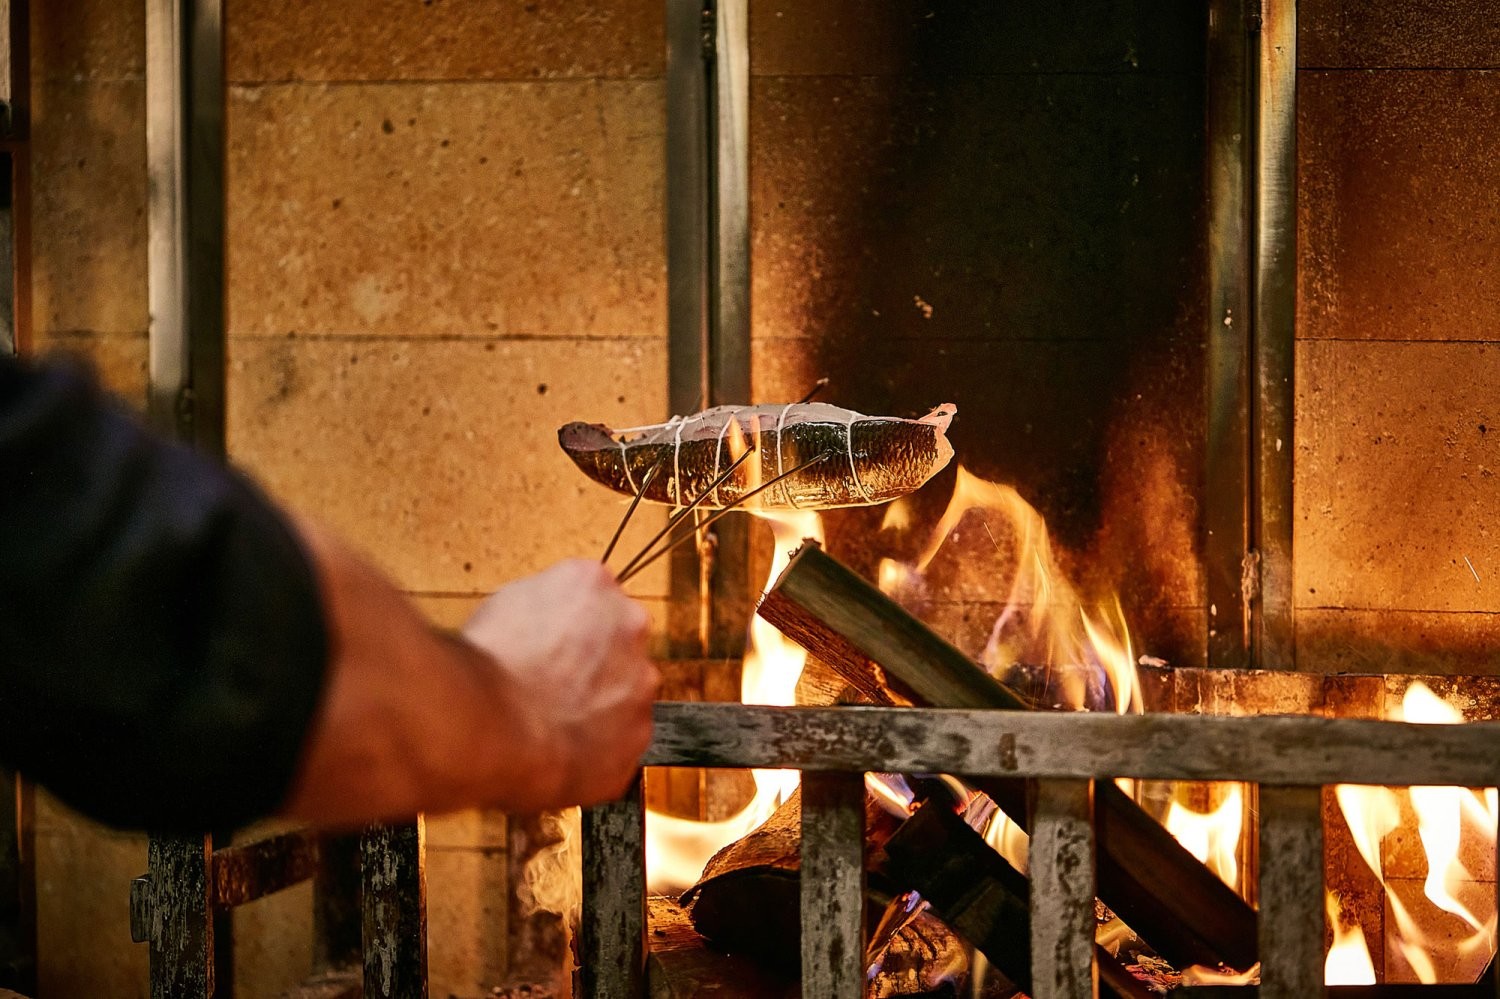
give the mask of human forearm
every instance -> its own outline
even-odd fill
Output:
[[[503,589],[483,606],[462,637],[436,632],[387,580],[325,532],[303,523],[302,534],[318,568],[330,636],[330,664],[322,705],[306,740],[301,770],[283,812],[306,821],[333,823],[485,804],[517,811],[532,811],[612,796],[644,746],[657,676],[644,657],[645,616],[595,564],[567,563]]]

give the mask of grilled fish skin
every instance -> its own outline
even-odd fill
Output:
[[[718,407],[653,425],[619,430],[583,422],[568,423],[559,430],[559,442],[567,454],[588,477],[624,495],[634,496],[654,465],[662,465],[642,498],[659,503],[684,506],[704,491],[750,446],[757,451],[699,505],[711,509],[735,505],[748,491],[822,454],[829,456],[756,495],[747,505],[767,510],[821,509],[882,504],[916,490],[948,463],[954,452],[945,435],[957,408],[950,403],[936,408],[921,418],[873,417],[819,402]]]

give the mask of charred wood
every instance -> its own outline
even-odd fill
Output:
[[[652,999],[692,999],[705,994],[727,999],[787,999],[799,993],[795,983],[768,973],[755,961],[747,957],[710,949],[703,938],[693,927],[686,912],[672,899],[652,896],[648,901],[648,953],[647,966],[648,996]]]
[[[867,581],[825,553],[815,542],[806,542],[760,604],[759,613],[866,696],[938,708],[1029,709],[1027,703]],[[1098,824],[1098,880],[1100,897],[1160,953],[1178,966],[1198,964],[1247,968],[1257,960],[1255,911],[1124,794],[1100,781],[1095,805]],[[1026,791],[1022,781],[993,779],[974,782],[1019,824],[1027,826]]]
[[[1488,999],[1495,994],[1492,988],[1478,984],[1448,984],[1428,985],[1387,983],[1371,985],[1345,985],[1327,986],[1325,992],[1327,999]],[[1178,999],[1255,999],[1259,991],[1257,985],[1205,985],[1181,987],[1171,994]]]
[[[724,848],[709,861],[698,883],[684,893],[680,900],[698,933],[723,949],[748,956],[786,975],[798,974],[801,932],[800,902],[801,790],[789,797],[759,828]],[[874,865],[879,856],[879,848],[895,829],[896,821],[867,794],[865,803],[866,867],[869,877],[868,924],[874,926],[891,894],[890,888]]]
[[[923,805],[886,843],[884,871],[898,885],[918,891],[937,916],[984,955],[1015,985],[1028,993],[1032,986],[1030,939],[1029,886],[1027,880],[956,814],[934,802]],[[1096,945],[1094,959],[1099,972],[1100,995],[1108,999],[1150,999],[1152,992],[1109,953]]]

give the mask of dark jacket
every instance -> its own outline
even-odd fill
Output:
[[[318,703],[329,648],[316,581],[308,558],[283,517],[247,480],[216,462],[152,435],[79,371],[66,366],[34,367],[0,357],[0,765],[18,769],[76,808],[112,824],[165,829],[204,829],[234,826],[272,811],[289,791],[303,739]]]

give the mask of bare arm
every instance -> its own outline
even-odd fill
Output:
[[[621,793],[650,737],[650,706],[660,679],[645,653],[647,616],[596,562],[570,561],[504,587],[483,604],[460,637],[437,632],[384,577],[323,531],[304,523],[298,526],[317,567],[330,639],[330,660],[323,698],[304,746],[299,775],[282,810],[287,816],[329,825],[484,804],[522,812],[603,800]]]

